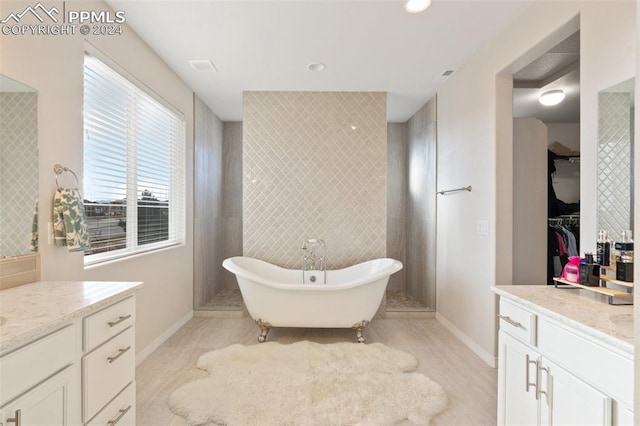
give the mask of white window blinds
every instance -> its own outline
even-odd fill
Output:
[[[185,123],[182,116],[164,103],[90,54],[85,54],[84,70],[84,197],[92,248],[85,253],[85,265],[184,242],[185,232]]]

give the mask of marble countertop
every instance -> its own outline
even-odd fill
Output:
[[[492,287],[493,291],[502,297],[516,301],[528,309],[542,314],[580,330],[585,333],[631,354],[634,352],[633,305],[611,305],[601,300],[597,300],[587,294],[582,294],[583,290],[567,289],[561,289],[546,285],[505,285]]]
[[[24,285],[0,291],[0,353],[21,345],[39,336],[47,333],[70,321],[106,307],[115,301],[135,292],[144,283],[140,282],[81,281],[43,281]]]

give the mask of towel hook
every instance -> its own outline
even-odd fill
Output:
[[[58,178],[63,172],[67,172],[71,173],[74,177],[76,181],[77,186],[79,187],[79,180],[75,172],[69,168],[65,166],[63,166],[59,164],[55,164],[53,167],[54,172],[56,177],[56,185],[59,190],[60,188]]]

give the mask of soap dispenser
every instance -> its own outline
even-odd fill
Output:
[[[608,238],[606,230],[601,230],[598,235],[597,246],[597,253],[596,251],[597,259],[597,263],[602,266],[610,266],[610,259],[611,243]]]

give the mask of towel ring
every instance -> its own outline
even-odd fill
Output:
[[[79,180],[77,176],[74,171],[65,166],[63,166],[59,164],[55,164],[53,167],[54,172],[56,177],[56,185],[59,190],[60,188],[58,178],[63,172],[67,172],[71,173],[74,177],[76,181],[77,186],[79,187]]]

